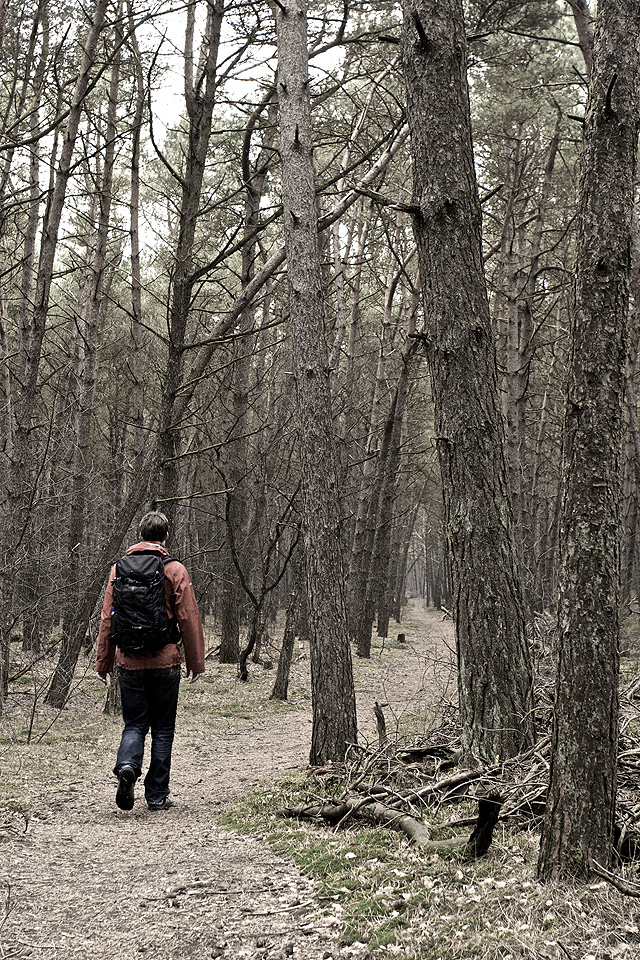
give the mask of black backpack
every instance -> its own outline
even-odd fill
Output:
[[[165,578],[164,566],[173,559],[150,551],[139,552],[124,556],[117,562],[113,584],[113,601],[111,617],[111,640],[125,653],[155,653],[167,644],[179,641],[179,630],[175,619],[171,621],[167,614],[164,582]]]

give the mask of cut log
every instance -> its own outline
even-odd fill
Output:
[[[479,799],[477,823],[466,845],[465,854],[472,858],[478,858],[484,855],[490,847],[493,836],[493,830],[499,818],[502,800],[498,794],[493,794],[487,797]]]
[[[382,707],[378,701],[376,701],[373,711],[376,719],[377,729],[380,747],[382,748],[387,744],[388,740],[386,729],[386,723]]]

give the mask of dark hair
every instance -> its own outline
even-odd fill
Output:
[[[169,524],[166,516],[158,511],[151,511],[141,518],[139,527],[140,535],[143,540],[151,542],[162,542],[167,538]]]

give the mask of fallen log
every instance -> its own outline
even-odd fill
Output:
[[[340,801],[290,807],[278,811],[278,815],[285,818],[304,819],[320,819],[337,829],[353,816],[358,815],[374,822],[400,831],[406,835],[411,842],[425,852],[446,855],[461,849],[465,856],[476,858],[484,855],[491,845],[494,827],[498,820],[502,801],[497,793],[479,800],[478,818],[470,838],[459,836],[442,840],[433,840],[431,836],[431,826],[410,815],[380,802],[373,797],[362,797],[350,796]]]

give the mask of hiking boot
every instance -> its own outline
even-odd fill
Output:
[[[174,806],[174,802],[170,794],[161,801],[157,802],[151,801],[147,801],[148,809],[153,812],[164,810],[166,810]]]
[[[136,778],[135,770],[129,765],[123,765],[118,772],[118,786],[115,800],[118,807],[123,810],[131,810],[134,805],[134,789]]]

